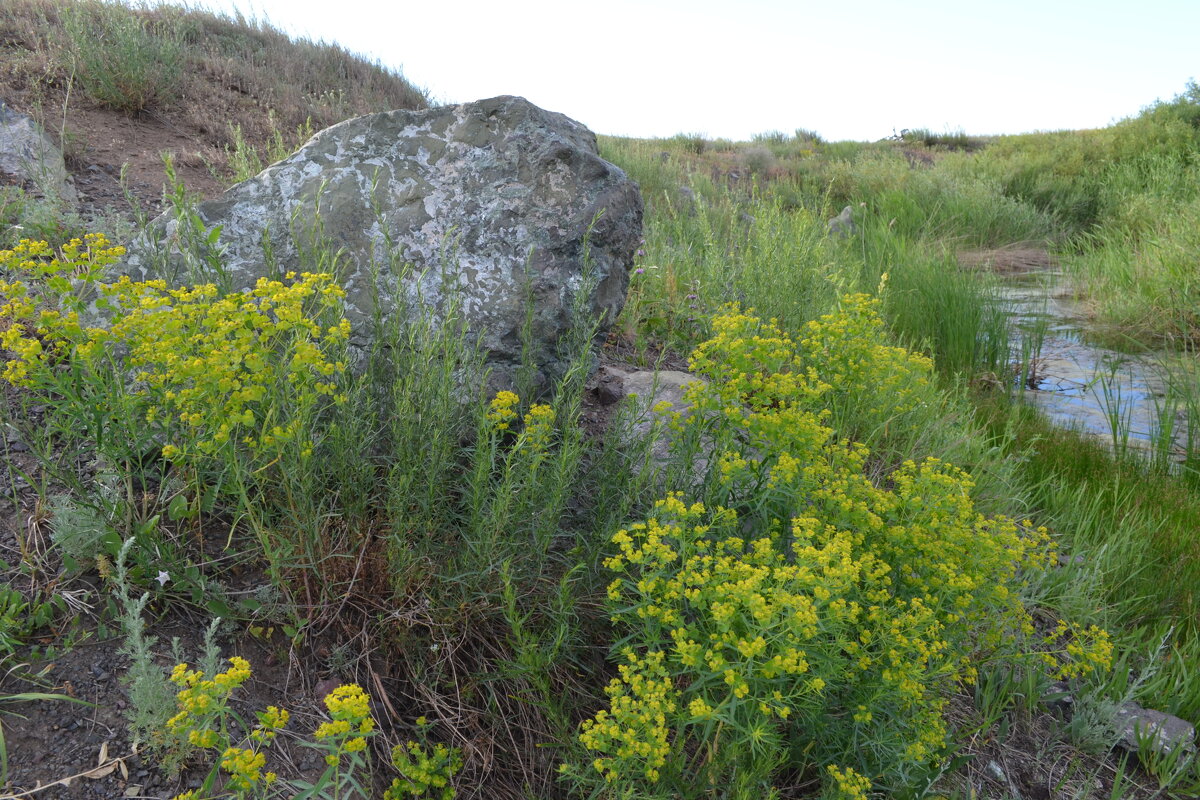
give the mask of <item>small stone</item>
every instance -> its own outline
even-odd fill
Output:
[[[1180,747],[1187,752],[1195,752],[1195,729],[1192,724],[1166,713],[1144,708],[1134,702],[1125,702],[1117,712],[1115,719],[1120,736],[1117,746],[1131,753],[1137,753],[1139,749],[1139,736],[1143,739],[1150,737],[1150,747],[1157,755],[1166,755]]]
[[[0,100],[0,175],[7,178],[3,183],[13,183],[43,197],[73,205],[79,201],[66,168],[62,153],[33,119],[12,109]]]
[[[828,221],[828,228],[830,235],[836,236],[840,238],[846,238],[856,233],[857,227],[853,219],[853,210],[851,206],[846,206],[839,215],[833,218]]]
[[[599,404],[607,406],[617,402],[625,395],[623,383],[624,372],[610,366],[605,366],[600,369],[593,378],[594,383],[593,391]]]
[[[1041,700],[1047,709],[1065,716],[1069,715],[1073,709],[1074,699],[1068,684],[1063,681],[1058,681],[1049,685]]]

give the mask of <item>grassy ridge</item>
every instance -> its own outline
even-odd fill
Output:
[[[335,44],[294,39],[265,21],[162,4],[125,5],[94,0],[64,3],[47,0],[13,0],[0,6],[0,84],[8,103],[27,110],[61,141],[68,158],[82,158],[89,143],[73,131],[70,108],[91,106],[162,120],[191,138],[198,157],[224,178],[231,167],[239,180],[242,176],[229,159],[246,159],[245,142],[255,142],[253,157],[266,158],[273,144],[290,152],[304,135],[360,114],[402,108],[425,108],[426,94],[396,71],[365,60]]]

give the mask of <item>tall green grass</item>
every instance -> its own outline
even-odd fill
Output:
[[[182,93],[184,61],[182,36],[177,27],[165,20],[153,21],[136,15],[120,5],[98,2],[69,5],[63,11],[65,31],[70,41],[70,69],[84,90],[96,102],[119,111],[133,113],[173,101]]]

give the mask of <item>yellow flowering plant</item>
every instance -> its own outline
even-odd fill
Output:
[[[280,475],[303,472],[320,443],[324,411],[347,401],[343,389],[349,322],[341,315],[344,291],[327,273],[289,273],[279,280],[263,278],[248,290],[223,293],[212,284],[173,288],[161,280],[101,282],[100,278],[124,252],[97,234],[53,250],[47,242],[25,241],[11,251],[0,251],[0,268],[6,300],[0,308],[0,343],[10,354],[2,377],[31,391],[61,433],[80,438],[82,448],[95,450],[107,463],[122,468],[145,464],[148,455],[158,452],[184,481],[192,497],[179,493],[170,509],[172,517],[191,516],[222,495],[244,505],[247,497],[276,487]],[[263,539],[265,555],[276,560],[275,544]],[[107,316],[104,326],[87,324],[100,312]]]
[[[288,711],[272,706],[258,714],[258,723],[244,735],[247,746],[237,746],[246,728],[230,707],[230,696],[251,677],[250,663],[238,656],[232,656],[226,670],[208,677],[200,670],[191,669],[185,662],[176,665],[169,680],[180,688],[176,698],[178,712],[167,723],[166,733],[194,754],[209,749],[217,759],[199,789],[183,794],[189,800],[214,797],[213,792],[223,774],[222,796],[237,798],[264,797],[277,778],[274,772],[264,772],[265,756],[263,750],[289,721]]]
[[[328,274],[290,273],[282,280],[260,279],[250,291],[222,294],[211,284],[171,289],[161,279],[135,282],[124,276],[109,285],[95,279],[124,252],[97,235],[83,250],[77,240],[65,245],[56,258],[47,243],[23,241],[20,251],[0,251],[0,267],[9,266],[42,280],[33,283],[7,282],[2,286],[8,299],[0,313],[6,325],[2,345],[17,356],[6,364],[5,379],[39,391],[50,399],[66,380],[101,382],[106,407],[117,397],[127,397],[128,426],[148,427],[166,441],[162,450],[168,459],[181,464],[229,451],[249,454],[250,466],[271,462],[287,443],[297,442],[302,454],[311,454],[313,442],[304,438],[305,424],[322,402],[344,402],[335,378],[346,369],[343,354],[350,323],[339,314],[344,292]],[[91,282],[111,320],[107,327],[86,327],[81,320],[82,302],[63,273]],[[89,420],[88,403],[99,404],[99,398],[68,390],[65,410]],[[91,432],[99,445],[113,437],[111,431],[100,426]],[[65,377],[53,366],[64,363],[72,367]],[[131,372],[132,386],[124,386]]]
[[[424,798],[428,800],[452,800],[457,794],[452,782],[454,776],[463,766],[462,755],[458,748],[452,748],[440,743],[428,744],[426,734],[432,724],[423,716],[415,720],[419,741],[410,741],[392,748],[391,755],[392,764],[402,777],[395,778],[383,796],[385,800],[405,800],[409,798]]]
[[[244,798],[293,797],[298,789],[303,797],[337,799],[365,796],[359,777],[367,772],[367,739],[375,734],[376,723],[370,711],[370,695],[355,683],[338,686],[323,699],[330,719],[316,727],[307,746],[323,751],[326,768],[315,783],[280,780],[274,772],[266,771],[266,750],[290,721],[289,711],[272,705],[256,714],[256,724],[248,725],[231,709],[231,695],[251,677],[251,667],[245,659],[233,655],[226,670],[209,677],[185,663],[176,665],[169,679],[178,687],[177,712],[167,723],[166,734],[194,756],[209,751],[213,764],[199,788],[177,796],[174,800],[214,800],[218,798]],[[447,771],[450,760],[441,765],[442,774],[452,774],[454,769]],[[427,777],[436,771],[431,762],[425,764]]]
[[[911,400],[900,391],[928,381],[929,363],[898,348],[840,342],[878,328],[872,302],[850,296],[840,312],[816,321],[805,340],[795,341],[775,326],[734,310],[713,319],[714,338],[696,348],[691,367],[710,380],[688,389],[692,413],[675,421],[679,430],[718,444],[703,504],[672,493],[656,504],[649,518],[613,534],[607,600],[610,616],[622,632],[617,675],[606,689],[610,705],[583,724],[579,738],[589,757],[563,766],[569,777],[603,796],[741,797],[772,782],[779,766],[820,769],[830,796],[864,799],[871,790],[898,790],[908,774],[941,754],[947,741],[946,702],[956,684],[973,682],[977,660],[1004,652],[1016,657],[1018,642],[1036,650],[1033,625],[1018,593],[1029,571],[1042,569],[1053,557],[1045,530],[975,511],[969,475],[936,459],[905,463],[876,485],[867,475],[868,448],[841,438],[827,425],[828,401],[859,389],[860,382],[881,382],[895,398],[887,417],[902,415]],[[1109,657],[1098,632],[1075,637],[1061,629],[1059,657],[1081,669],[1101,669]]]
[[[521,401],[517,393],[503,390],[497,393],[480,419],[476,431],[476,441],[468,483],[469,538],[467,544],[481,562],[491,563],[497,555],[495,549],[501,541],[514,539],[513,528],[536,520],[544,502],[545,480],[557,454],[556,413],[550,405],[533,403],[523,415],[519,413]]]

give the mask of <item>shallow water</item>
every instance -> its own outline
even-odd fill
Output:
[[[1170,457],[1181,460],[1188,450],[1187,405],[1170,392],[1172,380],[1179,388],[1187,365],[1178,355],[1154,352],[1124,353],[1088,342],[1087,320],[1065,276],[1060,270],[1048,269],[1005,276],[999,294],[1014,323],[1013,356],[1023,365],[1017,378],[1026,399],[1043,410],[1052,421],[1065,427],[1073,427],[1122,447],[1154,451],[1156,442],[1170,441]],[[1198,392],[1192,391],[1193,404]]]

